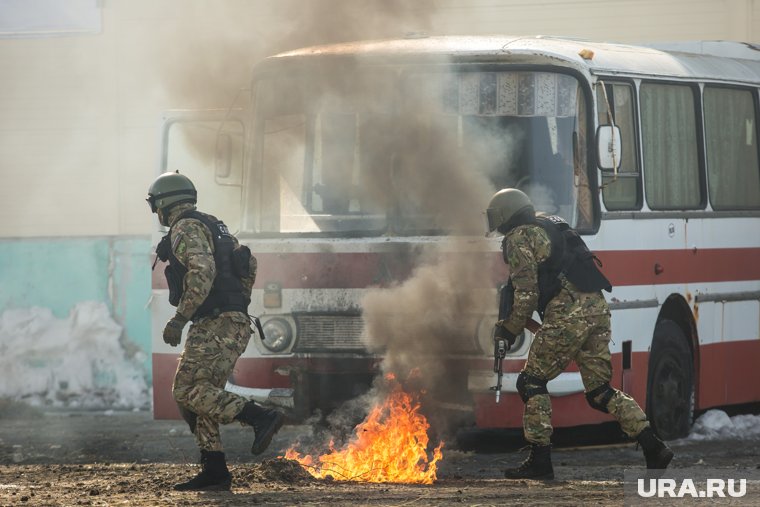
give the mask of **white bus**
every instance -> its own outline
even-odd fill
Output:
[[[384,355],[366,347],[364,298],[368,291],[399,288],[425,260],[418,253],[434,245],[487,272],[489,295],[507,278],[498,238],[488,239],[472,227],[472,217],[484,210],[492,193],[503,187],[523,188],[541,211],[561,215],[584,236],[614,287],[608,299],[612,312],[613,385],[636,398],[664,439],[684,436],[697,410],[760,401],[760,168],[758,146],[760,51],[752,45],[732,42],[701,42],[642,47],[546,37],[415,37],[311,47],[269,57],[256,67],[251,87],[234,108],[207,115],[179,113],[167,116],[163,131],[164,154],[160,171],[179,169],[199,185],[199,208],[223,218],[259,259],[259,273],[249,312],[263,321],[266,339],[254,336],[228,387],[292,407],[296,419],[336,407],[369,388]],[[444,405],[465,413],[478,428],[521,427],[522,407],[514,382],[526,358],[531,336],[528,332],[505,359],[501,403],[495,402],[491,333],[497,310],[494,296],[478,315],[465,316],[455,330],[458,345],[440,348],[446,388],[430,394]],[[170,389],[178,352],[161,342],[161,329],[172,311],[166,302],[166,287],[156,268],[153,286],[153,374],[155,418],[177,417]],[[572,365],[550,384],[556,427],[599,423],[612,418],[587,406],[578,369]]]

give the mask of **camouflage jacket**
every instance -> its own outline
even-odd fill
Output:
[[[506,257],[514,290],[514,300],[511,314],[501,324],[514,334],[521,333],[528,318],[532,316],[537,307],[539,296],[538,273],[538,266],[549,258],[551,254],[551,242],[547,234],[540,226],[530,224],[519,226],[508,232],[505,238]]]
[[[187,270],[183,282],[183,292],[176,312],[190,319],[209,295],[216,276],[216,266],[214,258],[214,245],[210,230],[202,223],[196,219],[188,218],[180,219],[180,214],[196,208],[190,203],[177,205],[169,214],[168,221],[171,227],[171,246],[173,254],[177,259]],[[257,262],[255,257],[251,255],[249,275],[242,280],[246,295],[250,298],[257,271]]]

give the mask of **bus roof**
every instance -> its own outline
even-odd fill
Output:
[[[653,44],[638,46],[545,36],[517,36],[496,35],[492,36],[413,36],[401,39],[361,41],[309,47],[286,52],[270,57],[268,61],[294,58],[317,57],[354,57],[391,63],[409,61],[437,61],[497,63],[507,56],[515,63],[545,63],[571,67],[588,74],[605,76],[614,75],[637,77],[656,77],[759,84],[760,80],[760,47],[751,44],[727,41],[703,41]]]

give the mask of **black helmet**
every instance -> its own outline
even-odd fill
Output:
[[[519,214],[527,212],[535,215],[535,209],[529,197],[523,192],[514,188],[507,188],[497,191],[492,198],[486,211],[488,222],[489,233],[494,231],[505,225],[514,217]]]
[[[151,207],[151,211],[155,213],[159,210],[165,210],[177,204],[185,202],[197,203],[197,192],[191,180],[178,172],[167,172],[162,174],[153,182],[149,188],[147,201]]]

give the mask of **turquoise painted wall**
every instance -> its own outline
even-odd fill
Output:
[[[150,258],[153,247],[149,236],[137,237],[50,238],[0,239],[0,313],[9,308],[48,307],[57,318],[66,318],[73,307],[80,301],[99,301],[107,304],[115,321],[124,327],[124,342],[135,346],[144,354],[143,365],[148,381],[151,373],[150,362],[151,354],[150,311],[147,305],[151,292]],[[130,354],[136,350],[126,350]]]

